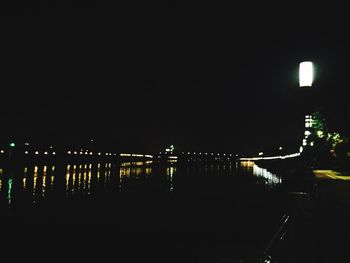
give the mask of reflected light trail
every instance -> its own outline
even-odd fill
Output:
[[[270,172],[267,169],[263,168],[260,167],[254,164],[253,167],[253,175],[259,177],[264,178],[265,184],[271,187],[272,187],[282,182],[281,178],[277,176],[277,175]]]

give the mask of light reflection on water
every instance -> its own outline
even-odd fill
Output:
[[[189,164],[179,165],[175,162],[170,162],[160,165],[151,161],[146,161],[142,162],[125,162],[120,164],[106,163],[93,163],[57,165],[28,165],[20,169],[21,172],[8,171],[0,167],[0,204],[6,201],[6,207],[13,206],[19,200],[25,200],[36,205],[44,200],[52,198],[63,198],[68,199],[74,196],[92,196],[95,194],[107,191],[116,193],[121,192],[153,191],[172,192],[177,190],[187,184],[186,180],[192,176],[205,178],[209,175],[212,178],[226,176],[241,176],[249,174],[259,178],[263,178],[266,186],[272,188],[281,183],[281,179],[265,169],[259,167],[252,162],[235,163],[235,162],[223,164],[217,163],[210,163],[190,165]],[[181,174],[178,181],[177,173]]]
[[[282,181],[282,179],[275,174],[272,173],[267,170],[268,169],[262,168],[260,167],[255,164],[253,166],[253,175],[264,179],[265,184],[269,186],[269,187],[273,187],[281,183]]]

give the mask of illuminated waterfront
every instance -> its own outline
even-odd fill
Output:
[[[118,202],[125,194],[132,193],[142,199],[142,195],[148,196],[153,195],[167,196],[192,194],[193,195],[225,195],[230,198],[235,196],[244,189],[252,190],[258,186],[263,191],[267,192],[281,184],[281,179],[256,165],[252,162],[200,163],[186,163],[169,160],[165,163],[148,160],[144,161],[85,163],[53,164],[28,164],[20,167],[0,169],[0,203],[2,213],[13,217],[18,214],[31,216],[31,211],[40,209],[41,215],[45,217],[45,211],[56,213],[52,206],[58,203],[69,204],[78,198],[82,202],[88,202],[98,200],[103,196],[108,198],[108,203]]]

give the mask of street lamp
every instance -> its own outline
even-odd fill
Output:
[[[300,154],[304,150],[306,161],[306,165],[309,166],[311,161],[310,150],[309,146],[313,146],[309,141],[312,137],[312,118],[310,104],[312,100],[311,95],[311,90],[306,88],[312,87],[314,79],[314,67],[313,62],[309,61],[304,61],[299,64],[299,87],[305,88],[303,96],[303,105],[302,110],[305,117],[305,128],[303,142],[300,148]]]
[[[314,79],[314,70],[313,63],[309,61],[304,61],[299,64],[299,86],[302,87],[311,87]]]

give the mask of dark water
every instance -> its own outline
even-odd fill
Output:
[[[131,244],[152,257],[159,254],[159,250],[148,242],[153,239],[158,240],[154,243],[165,253],[169,260],[183,255],[187,259],[202,253],[203,247],[233,244],[235,248],[246,247],[238,251],[251,255],[262,250],[272,235],[283,212],[283,207],[280,188],[282,179],[251,163],[208,163],[204,164],[173,162],[161,163],[149,162],[52,164],[42,165],[30,164],[12,168],[1,168],[0,183],[0,209],[2,226],[7,226],[14,230],[8,230],[14,241],[23,232],[34,236],[38,233],[55,244],[57,235],[73,242],[69,237],[75,238],[86,245],[94,243],[98,239],[105,239],[115,237],[124,244],[122,251],[124,256],[132,253]],[[89,239],[92,243],[85,244]],[[183,257],[180,261],[187,262]]]

